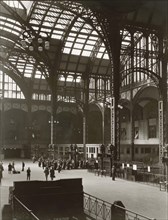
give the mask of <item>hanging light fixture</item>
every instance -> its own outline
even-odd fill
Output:
[[[38,43],[41,44],[43,43],[43,40],[40,34],[38,38]]]
[[[29,50],[32,51],[34,51],[34,47],[32,43],[29,45]]]
[[[26,43],[25,39],[22,39],[21,42],[22,47],[25,48],[27,47],[27,43]]]
[[[41,43],[38,47],[38,51],[41,51],[39,52],[43,51],[43,47]]]
[[[49,50],[50,47],[50,43],[48,39],[44,42],[45,48],[47,50]]]
[[[31,51],[35,51],[35,49],[40,52],[42,52],[45,48],[45,50],[49,50],[50,46],[50,42],[49,40],[48,33],[42,33],[46,35],[46,37],[42,37],[40,34],[38,37],[33,35],[33,32],[32,31],[28,29],[29,30],[25,30],[22,35],[21,44],[24,49],[28,48],[30,52]]]

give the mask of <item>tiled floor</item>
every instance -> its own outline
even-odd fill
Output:
[[[158,220],[168,220],[168,193],[164,191],[160,191],[158,187],[143,184],[124,180],[116,178],[116,181],[112,181],[110,177],[106,177],[96,176],[92,173],[90,173],[85,170],[63,170],[60,174],[56,172],[56,179],[71,178],[82,178],[83,182],[84,192],[88,193],[99,198],[112,203],[117,200],[122,201],[126,208],[133,211],[151,218],[155,218]],[[10,161],[3,161],[5,169],[3,175],[3,179],[0,188],[0,202],[1,211],[4,204],[8,204],[8,198],[9,186],[13,186],[13,181],[21,181],[26,180],[26,173],[25,171],[20,174],[8,174],[7,170],[7,166]],[[45,180],[43,169],[38,167],[37,163],[34,164],[30,161],[25,161],[26,165],[25,168],[30,167],[32,171],[31,180]],[[16,170],[21,170],[21,161],[15,159]]]

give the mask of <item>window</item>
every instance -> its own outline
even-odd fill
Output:
[[[151,153],[151,148],[145,148],[145,152],[146,154]]]
[[[149,125],[148,130],[148,137],[151,138],[156,138],[156,125]]]
[[[134,139],[139,139],[139,128],[137,127],[134,128],[135,134]]]
[[[130,148],[127,148],[127,154],[130,154]]]
[[[145,153],[144,152],[144,148],[141,148],[141,154]]]
[[[126,128],[121,128],[121,140],[125,140],[126,138]]]
[[[95,148],[94,147],[90,147],[89,149],[89,153],[95,153]]]

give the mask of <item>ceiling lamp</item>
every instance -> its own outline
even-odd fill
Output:
[[[22,35],[21,44],[24,49],[28,48],[30,52],[31,51],[36,51],[34,50],[41,52],[44,50],[49,50],[50,48],[50,43],[48,35],[48,33],[42,33],[46,35],[46,37],[40,36],[42,35],[34,36],[32,31],[28,29],[29,30],[25,30]]]
[[[43,51],[43,46],[40,44],[38,47],[38,51],[41,51],[39,52]]]
[[[34,47],[32,43],[29,45],[29,50],[32,51],[34,51]]]

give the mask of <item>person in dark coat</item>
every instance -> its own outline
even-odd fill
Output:
[[[116,168],[113,164],[112,169],[112,180],[115,181],[116,172]]]
[[[61,164],[59,164],[58,167],[58,173],[60,173],[62,168]]]
[[[3,179],[3,173],[4,169],[2,164],[0,164],[0,184],[1,182],[2,177]]]
[[[22,162],[22,171],[24,171],[25,164],[26,163]]]
[[[55,171],[53,167],[50,169],[50,177],[52,181],[55,177]]]
[[[12,164],[10,162],[8,165],[8,173],[11,174],[12,170]]]
[[[27,180],[30,180],[31,172],[30,167],[28,167],[27,172]]]
[[[44,171],[45,175],[46,181],[48,180],[49,170],[49,168],[47,166]]]

